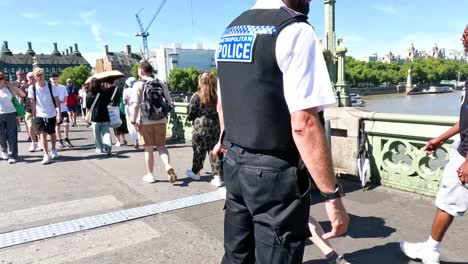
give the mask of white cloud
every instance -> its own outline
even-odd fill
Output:
[[[390,6],[374,6],[374,10],[375,9],[384,13],[388,15],[396,15],[398,14],[398,10],[394,7]]]
[[[82,12],[80,13],[80,17],[83,22],[90,27],[90,30],[93,35],[95,40],[98,44],[98,46],[102,46],[104,45],[104,41],[101,34],[102,34],[102,27],[100,23],[99,23],[97,19],[96,10],[90,10],[92,11]]]
[[[104,50],[101,52],[86,52],[82,53],[83,57],[88,61],[93,69],[96,65],[96,60],[98,59],[102,59],[104,56]]]
[[[54,26],[58,25],[58,22],[56,21],[48,21],[46,24],[49,26]]]
[[[125,32],[114,32],[113,35],[117,37],[130,38],[134,37],[130,34]]]
[[[19,14],[23,17],[27,19],[37,19],[41,17],[41,14],[40,13],[32,12],[22,12],[24,13]]]

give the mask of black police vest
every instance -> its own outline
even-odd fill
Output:
[[[464,157],[466,157],[468,150],[468,98],[466,88],[465,89],[463,99],[460,111],[460,117],[459,121],[460,129],[460,136],[461,140],[458,149],[459,154],[463,156]],[[467,87],[466,83],[468,83],[467,79],[464,86]]]
[[[224,32],[216,55],[217,60],[225,129],[225,139],[229,142],[240,146],[253,153],[262,153],[297,162],[299,155],[292,136],[290,113],[284,97],[283,82],[283,76],[276,59],[275,50],[277,37],[281,30],[291,23],[298,22],[307,22],[307,17],[290,9],[282,8],[280,9],[254,9],[246,11],[233,21]]]

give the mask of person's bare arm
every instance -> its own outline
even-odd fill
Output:
[[[220,129],[220,134],[218,142],[215,146],[212,151],[213,154],[219,156],[220,154],[225,152],[225,150],[222,144],[222,136],[224,132],[224,119],[222,105],[221,97],[218,97],[217,107],[218,117],[219,115]]]
[[[333,169],[331,154],[325,138],[324,132],[321,126],[316,108],[309,109],[293,112],[291,115],[291,122],[293,138],[303,160],[319,190],[325,193],[332,193],[335,191],[337,182]],[[323,236],[324,239],[329,239],[340,235],[346,232],[349,222],[349,217],[340,198],[325,201],[326,210],[332,226],[332,231]]]
[[[455,123],[452,127],[442,134],[435,138],[430,140],[424,147],[424,152],[425,150],[427,154],[431,154],[436,150],[443,144],[444,144],[446,140],[459,133],[460,129],[459,122]]]

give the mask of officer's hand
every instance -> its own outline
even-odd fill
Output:
[[[329,239],[337,237],[343,234],[347,231],[349,223],[349,216],[346,211],[342,202],[341,197],[336,199],[329,200],[325,202],[325,206],[329,219],[331,222],[332,230],[321,237],[324,239]]]
[[[441,141],[436,138],[435,139],[431,139],[424,147],[424,151],[429,155],[431,154],[441,146],[444,142],[445,141]]]
[[[220,155],[224,155],[224,154],[226,151],[225,147],[220,143],[222,142],[218,142],[214,147],[212,151],[212,154],[215,156],[219,157]]]

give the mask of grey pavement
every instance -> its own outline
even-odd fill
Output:
[[[72,129],[71,138],[76,147],[68,149],[59,149],[59,160],[47,166],[41,165],[42,153],[27,153],[26,132],[20,132],[20,161],[12,166],[3,161],[0,162],[0,233],[44,225],[182,198],[217,190],[211,183],[210,168],[207,160],[200,182],[185,178],[185,170],[191,167],[192,150],[190,144],[169,144],[172,163],[180,179],[174,186],[168,182],[156,154],[156,171],[157,183],[149,184],[140,180],[145,173],[143,153],[128,146],[113,149],[111,157],[94,153],[91,130],[80,124]],[[97,264],[110,263],[219,263],[223,253],[223,200],[168,212],[118,224],[15,246],[0,250],[0,263],[49,263]],[[383,187],[378,187],[363,192],[355,180],[342,178],[347,194],[344,200],[351,217],[351,224],[347,236],[332,240],[332,245],[352,263],[363,263],[404,264],[417,263],[408,259],[399,252],[398,242],[402,240],[419,241],[427,239],[435,209],[432,198],[406,193]],[[456,218],[442,246],[442,263],[468,263],[466,240],[468,232],[468,218]],[[315,193],[312,198],[311,212],[321,223],[327,231],[330,227],[323,205]],[[305,254],[304,263],[311,264],[325,263],[323,256],[313,244],[308,243]]]

